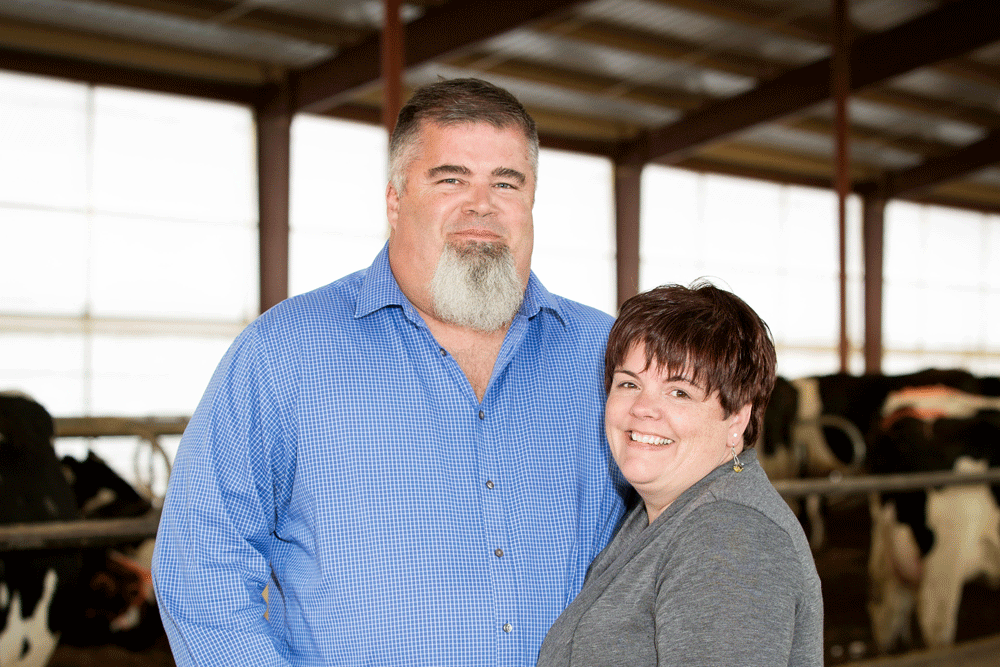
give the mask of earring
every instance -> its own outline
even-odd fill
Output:
[[[733,455],[733,471],[737,473],[743,471],[743,466],[739,460],[735,450],[735,442],[731,447]]]

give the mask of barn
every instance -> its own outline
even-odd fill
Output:
[[[1000,4],[992,0],[549,0],[497,3],[455,0],[0,0],[0,289],[0,391],[4,395],[0,447],[5,499],[0,541],[7,572],[52,559],[28,590],[0,587],[7,630],[45,625],[34,601],[59,601],[54,625],[72,629],[39,641],[3,640],[0,667],[25,663],[32,646],[52,645],[48,664],[170,665],[164,638],[138,639],[110,630],[147,613],[135,605],[89,612],[88,620],[59,617],[69,606],[47,575],[105,591],[124,582],[143,597],[143,540],[152,539],[178,441],[221,356],[248,323],[280,302],[368,266],[386,241],[387,130],[413,89],[441,78],[474,76],[496,83],[516,94],[537,121],[541,146],[532,269],[549,290],[611,314],[637,291],[707,276],[742,296],[769,323],[778,352],[779,380],[760,447],[772,479],[806,524],[825,588],[827,664],[861,664],[875,659],[971,661],[1000,647],[996,582],[1000,577],[1000,540],[996,530],[1000,345]],[[109,636],[79,630],[99,615]],[[971,512],[983,523],[958,527],[953,517]]]

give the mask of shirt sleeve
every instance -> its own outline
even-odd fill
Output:
[[[280,448],[282,431],[272,382],[252,326],[237,339],[218,367],[182,439],[173,468],[158,532],[153,563],[153,576],[160,611],[177,665],[288,665],[281,647],[265,617],[266,605],[262,593],[269,580],[268,543],[275,524],[274,467]]]
[[[758,511],[739,504],[724,501],[709,503],[688,515],[663,570],[656,601],[656,648],[659,666],[771,667],[789,664],[803,577],[791,540],[780,527]]]
[[[591,546],[590,562],[608,545],[618,529],[626,509],[626,501],[632,492],[617,466],[609,454],[607,468],[607,474],[600,505],[598,517],[601,522],[600,529],[594,532],[596,542]],[[601,443],[608,452],[607,445],[602,438]]]

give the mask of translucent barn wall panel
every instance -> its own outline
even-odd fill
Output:
[[[45,78],[0,74],[0,220],[0,234],[8,257],[0,268],[0,390],[19,390],[39,400],[54,416],[175,416],[191,414],[220,357],[238,332],[255,314],[257,301],[256,206],[252,116],[247,108],[178,97],[88,86]],[[124,470],[132,448],[108,445],[114,467]],[[65,444],[59,447],[106,448],[97,440]]]
[[[553,150],[542,149],[539,158],[539,176],[533,216],[535,234],[531,268],[550,292],[586,304],[612,315],[617,313],[615,258],[615,222],[612,163],[606,159]]]
[[[1000,375],[1000,216],[893,201],[886,210],[884,329],[884,367],[888,373],[903,373],[926,368],[963,368],[980,375]]]
[[[729,289],[746,301],[769,325],[776,344],[779,373],[790,378],[838,371],[839,301],[839,267],[836,199],[831,192],[739,178],[702,174],[650,165],[643,171],[640,246],[640,290],[667,283],[689,284],[700,277]],[[859,206],[852,199],[848,211],[848,334],[852,343],[851,368],[858,373],[863,365],[859,348],[863,330]]]
[[[387,180],[387,135],[382,127],[299,114],[294,119],[291,132],[290,219],[290,247],[289,272],[290,294],[298,294],[319,287],[350,273],[369,266],[388,236],[385,193]]]

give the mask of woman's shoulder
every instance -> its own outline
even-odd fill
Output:
[[[689,544],[701,544],[701,548],[720,548],[729,545],[753,554],[797,561],[812,564],[812,554],[799,521],[765,478],[766,489],[752,490],[760,481],[735,478],[715,488],[709,488],[700,502],[686,516],[678,536],[684,535],[682,542]]]
[[[739,494],[727,496],[715,496],[693,509],[685,519],[684,524],[675,541],[679,549],[687,550],[689,556],[697,558],[699,554],[724,553],[732,563],[741,563],[751,570],[785,572],[784,579],[809,596],[819,593],[819,580],[811,550],[801,525],[787,505],[776,493],[780,507],[769,501],[759,502],[748,500]]]

